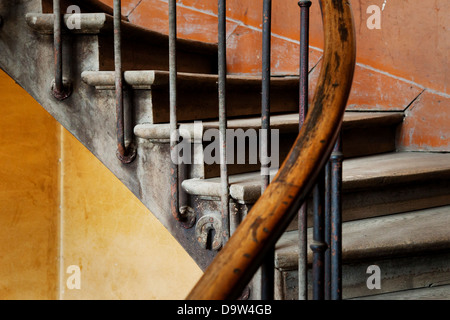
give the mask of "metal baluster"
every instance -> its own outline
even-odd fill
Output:
[[[220,134],[219,138],[220,146],[220,167],[221,189],[221,212],[223,227],[223,243],[226,243],[229,237],[229,186],[227,164],[227,154],[226,156],[227,143],[226,139],[227,123],[226,94],[226,79],[227,75],[226,64],[226,0],[219,0],[218,3],[218,88],[219,110],[219,130]]]
[[[325,205],[324,209],[325,213],[325,234],[324,239],[328,246],[325,252],[325,278],[324,282],[325,288],[325,300],[331,300],[331,250],[330,246],[331,240],[331,165],[329,160],[325,167]]]
[[[268,162],[270,139],[270,88],[271,66],[271,20],[272,0],[264,0],[263,5],[262,53],[262,97],[261,140],[261,172],[262,178],[261,192],[262,194],[270,183],[270,165]],[[261,300],[273,300],[274,296],[274,248],[271,248],[265,257],[261,269]]]
[[[330,163],[331,161],[331,241],[330,246],[331,256],[330,260],[331,264],[331,300],[342,300],[342,198],[341,200],[342,192],[342,164],[343,160],[342,143],[341,133],[337,140],[336,144],[332,153]]]
[[[114,0],[114,49],[115,71],[115,83],[116,105],[116,117],[117,123],[116,127],[117,131],[117,143],[118,149],[116,154],[118,158],[122,163],[127,164],[131,163],[136,158],[136,152],[135,148],[127,148],[125,144],[125,129],[124,110],[123,87],[122,61],[121,52],[121,0]]]
[[[183,179],[182,175],[183,171],[180,172],[183,168],[182,164],[178,163],[178,147],[179,139],[177,115],[177,15],[176,0],[169,0],[169,96],[170,130],[170,148],[171,156],[170,179],[171,197],[170,204],[173,217],[180,222],[183,227],[187,229],[191,228],[195,224],[196,216],[194,210],[188,206],[180,206],[180,195],[179,182],[180,178]]]
[[[55,77],[52,86],[52,92],[55,98],[59,100],[63,100],[70,96],[71,90],[69,83],[64,83],[63,78],[63,72],[62,49],[62,34],[61,30],[62,26],[62,17],[61,13],[60,0],[53,0],[54,24],[54,65]]]
[[[169,84],[170,132],[170,147],[171,155],[175,153],[176,157],[172,157],[170,182],[171,188],[171,208],[172,214],[178,221],[179,217],[178,178],[179,180],[178,173],[178,153],[177,146],[179,139],[177,117],[177,58],[176,45],[177,35],[176,2],[175,0],[169,0],[169,79]]]
[[[324,170],[322,170],[318,178],[316,186],[314,187],[313,196],[314,217],[313,236],[313,241],[310,247],[313,252],[313,300],[324,300],[324,270],[325,251],[328,245],[324,242],[325,238],[324,226],[325,227],[324,207],[325,197],[325,187]]]
[[[309,9],[311,5],[311,1],[305,1],[303,0],[298,2],[301,11],[300,26],[300,71],[299,73],[300,81],[299,114],[299,122],[300,130],[304,122],[308,109],[308,97],[309,93],[308,88],[309,56]],[[299,260],[298,264],[299,292],[299,300],[307,300],[307,273],[308,269],[307,258],[307,205],[305,202],[300,209],[298,215],[299,245]]]

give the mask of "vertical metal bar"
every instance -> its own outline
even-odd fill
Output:
[[[263,18],[262,41],[262,103],[261,132],[260,142],[261,146],[261,175],[262,177],[261,192],[262,194],[270,183],[270,165],[268,162],[270,140],[270,89],[271,67],[271,20],[272,0],[264,0],[263,5]],[[274,300],[274,248],[271,248],[264,259],[261,269],[261,300]]]
[[[54,70],[55,76],[54,81],[52,85],[52,92],[55,98],[59,100],[63,100],[70,96],[71,91],[68,83],[65,87],[63,80],[63,72],[62,49],[62,16],[61,11],[60,0],[53,0],[54,24]]]
[[[179,221],[179,199],[178,195],[179,191],[178,182],[179,177],[178,172],[179,164],[173,160],[178,159],[177,145],[179,140],[177,117],[177,54],[176,50],[177,32],[177,17],[176,0],[169,0],[169,91],[170,125],[170,146],[171,154],[175,153],[177,156],[172,158],[170,171],[171,175],[170,179],[171,191],[171,207],[172,215]]]
[[[177,7],[176,0],[169,0],[169,86],[169,103],[170,125],[170,150],[171,154],[170,177],[170,183],[171,195],[170,202],[171,212],[174,218],[181,223],[184,228],[188,229],[194,226],[196,218],[194,210],[188,206],[180,206],[181,196],[179,186],[180,179],[183,179],[184,168],[182,163],[178,163],[178,148],[179,138],[177,114],[177,68]]]
[[[331,165],[329,160],[325,167],[325,208],[324,206],[325,213],[325,235],[324,239],[328,246],[325,252],[325,278],[324,282],[325,288],[325,300],[331,300],[331,251],[330,247],[331,239]]]
[[[221,212],[223,227],[223,244],[229,239],[229,187],[227,161],[227,142],[226,138],[227,126],[226,91],[226,79],[227,75],[226,64],[226,0],[219,0],[218,3],[218,88],[219,110],[219,130],[220,134],[219,138],[220,142],[220,167],[221,189]]]
[[[125,143],[125,127],[124,110],[123,87],[122,61],[121,52],[121,0],[114,0],[114,50],[115,72],[115,87],[116,109],[116,117],[117,143],[118,149],[116,154],[118,158],[122,163],[126,164],[130,163],[134,160],[136,153],[134,148],[129,148],[132,150],[127,150]]]
[[[54,63],[55,61],[54,68],[55,66],[54,92],[62,92],[63,88],[62,69],[62,52],[61,29],[61,15],[60,0],[53,0],[54,24]]]
[[[269,141],[270,133],[269,135],[270,125],[270,88],[271,66],[271,12],[272,0],[264,0],[263,5],[263,9],[262,50],[262,114],[261,123],[262,127],[261,144],[261,156],[267,157],[269,152],[268,147],[270,145]],[[261,167],[262,173],[262,193],[266,189],[270,182],[269,163],[267,163],[267,159],[262,159]]]
[[[340,134],[339,136],[331,156],[331,235],[331,244],[330,242],[331,250],[331,300],[342,300],[342,198],[342,164],[343,160],[342,143],[342,138]]]
[[[309,9],[311,5],[311,1],[305,1],[303,0],[298,2],[301,11],[300,14],[300,70],[299,74],[300,80],[299,95],[299,122],[300,130],[304,122],[308,109],[308,97],[309,93],[308,88],[309,56]],[[307,273],[308,269],[307,258],[307,206],[305,202],[300,209],[298,215],[299,245],[299,260],[298,264],[299,292],[299,300],[307,300]]]
[[[311,245],[311,248],[313,252],[313,300],[324,300],[324,267],[325,251],[328,245],[324,242],[325,238],[324,226],[325,228],[324,205],[325,186],[324,171],[323,169],[318,178],[317,183],[314,189],[313,194],[314,218],[313,237],[313,241]]]

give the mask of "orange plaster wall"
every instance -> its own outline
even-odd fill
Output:
[[[450,152],[450,97],[443,96],[429,91],[424,91],[412,104],[405,112],[405,120],[400,131],[397,143],[402,150],[409,151],[439,151]]]
[[[449,57],[450,43],[448,18],[450,14],[450,0],[430,0],[425,2],[421,0],[350,0],[354,14],[357,43],[357,67],[347,110],[364,111],[406,111],[424,90],[442,101],[438,111],[442,113],[438,123],[431,123],[412,133],[413,117],[425,117],[431,121],[429,114],[436,111],[436,106],[425,103],[419,108],[411,108],[408,112],[408,121],[398,140],[399,148],[410,150],[450,151],[449,143],[441,138],[449,136],[450,124],[448,120],[450,71]],[[227,28],[228,38],[227,53],[229,73],[260,74],[261,67],[262,9],[263,0],[227,0]],[[272,71],[273,75],[298,74],[299,9],[296,1],[273,0],[272,23]],[[217,38],[217,1],[191,0],[178,0],[178,33],[179,37],[215,43]],[[148,28],[165,33],[168,29],[167,16],[168,7],[167,0],[123,0],[124,12],[130,21]],[[321,49],[323,45],[323,34],[320,10],[317,0],[311,6],[310,53],[310,69],[317,65],[310,76],[313,87],[320,70]],[[384,3],[384,9],[381,13],[381,29],[369,29],[366,22],[373,13],[367,11],[369,6],[376,5],[381,9]],[[425,142],[417,133],[421,132],[428,137]],[[112,4],[112,0],[102,0],[108,4]]]
[[[405,0],[399,1],[387,0],[381,15],[381,30],[367,28],[367,20],[371,14],[366,12],[369,5],[377,5],[381,8],[385,0],[351,0],[355,21],[358,49],[358,62],[417,83],[425,87],[449,94],[449,73],[448,54],[450,47],[448,19],[450,12],[450,2],[446,0],[430,0],[425,3],[420,0]],[[261,33],[262,0],[227,0],[228,31],[242,43],[236,48],[230,45],[228,49],[231,60],[229,64],[230,72],[237,73],[256,73],[259,65],[260,46],[255,45],[260,41]],[[274,43],[274,59],[282,61],[273,65],[274,73],[298,74],[298,62],[295,58],[298,54],[292,46],[299,38],[299,9],[296,1],[273,0],[273,17],[272,34],[280,43]],[[216,42],[217,16],[217,1],[189,0],[178,0],[179,8],[179,36],[202,41]],[[124,14],[128,15],[130,21],[158,31],[167,32],[167,0],[123,0]],[[319,6],[317,1],[313,1],[311,12],[311,45],[318,48],[323,48],[323,37]],[[248,54],[256,62],[235,65],[235,61],[242,61]],[[113,0],[102,0],[111,6]],[[242,28],[249,29],[243,32]]]

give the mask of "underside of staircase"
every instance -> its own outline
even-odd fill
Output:
[[[211,228],[199,242],[202,227],[198,223],[201,218],[220,211],[220,168],[218,164],[205,164],[206,151],[211,142],[203,139],[205,132],[218,129],[217,66],[217,45],[178,39],[178,116],[181,130],[191,138],[192,159],[198,160],[193,164],[180,167],[181,205],[191,208],[195,214],[197,224],[187,229],[170,214],[170,153],[168,39],[166,35],[136,26],[124,20],[122,26],[125,93],[125,118],[126,140],[137,147],[137,159],[130,164],[122,164],[117,158],[112,19],[111,12],[100,12],[104,7],[93,7],[74,0],[82,9],[80,29],[69,30],[67,15],[63,29],[63,62],[64,77],[71,82],[72,94],[64,101],[55,100],[50,90],[53,78],[53,18],[50,1],[20,1],[13,5],[2,2],[0,8],[3,24],[0,30],[0,67],[5,71],[101,161],[161,222],[204,271],[218,253],[212,239],[223,230]],[[343,167],[343,294],[345,299],[450,299],[450,153],[408,152],[397,150],[396,139],[405,116],[404,112],[373,112],[347,111],[344,117],[342,131],[344,160]],[[279,130],[280,165],[288,153],[298,134],[298,76],[277,76],[271,80],[271,128]],[[261,129],[261,78],[231,74],[228,78],[228,129],[257,130]],[[234,231],[261,194],[260,163],[229,164],[230,184],[230,234]],[[275,252],[276,298],[288,300],[298,298],[298,223],[295,219],[277,244]],[[381,289],[369,289],[366,282],[369,276],[367,268],[374,265],[381,269]],[[250,299],[259,299],[259,288],[256,281],[250,287]],[[245,158],[249,159],[256,150],[248,143]],[[308,224],[312,224],[312,203],[309,199]],[[312,255],[309,251],[308,258],[311,264]]]

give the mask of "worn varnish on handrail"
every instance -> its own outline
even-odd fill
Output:
[[[233,299],[237,297],[256,271],[269,248],[273,247],[286,228],[313,187],[318,176],[330,155],[337,138],[341,126],[346,104],[351,87],[354,72],[356,51],[353,19],[350,5],[347,0],[339,0],[331,1],[321,0],[325,40],[323,64],[311,109],[291,151],[274,179],[215,259],[207,269],[202,277],[187,297],[189,299]]]

